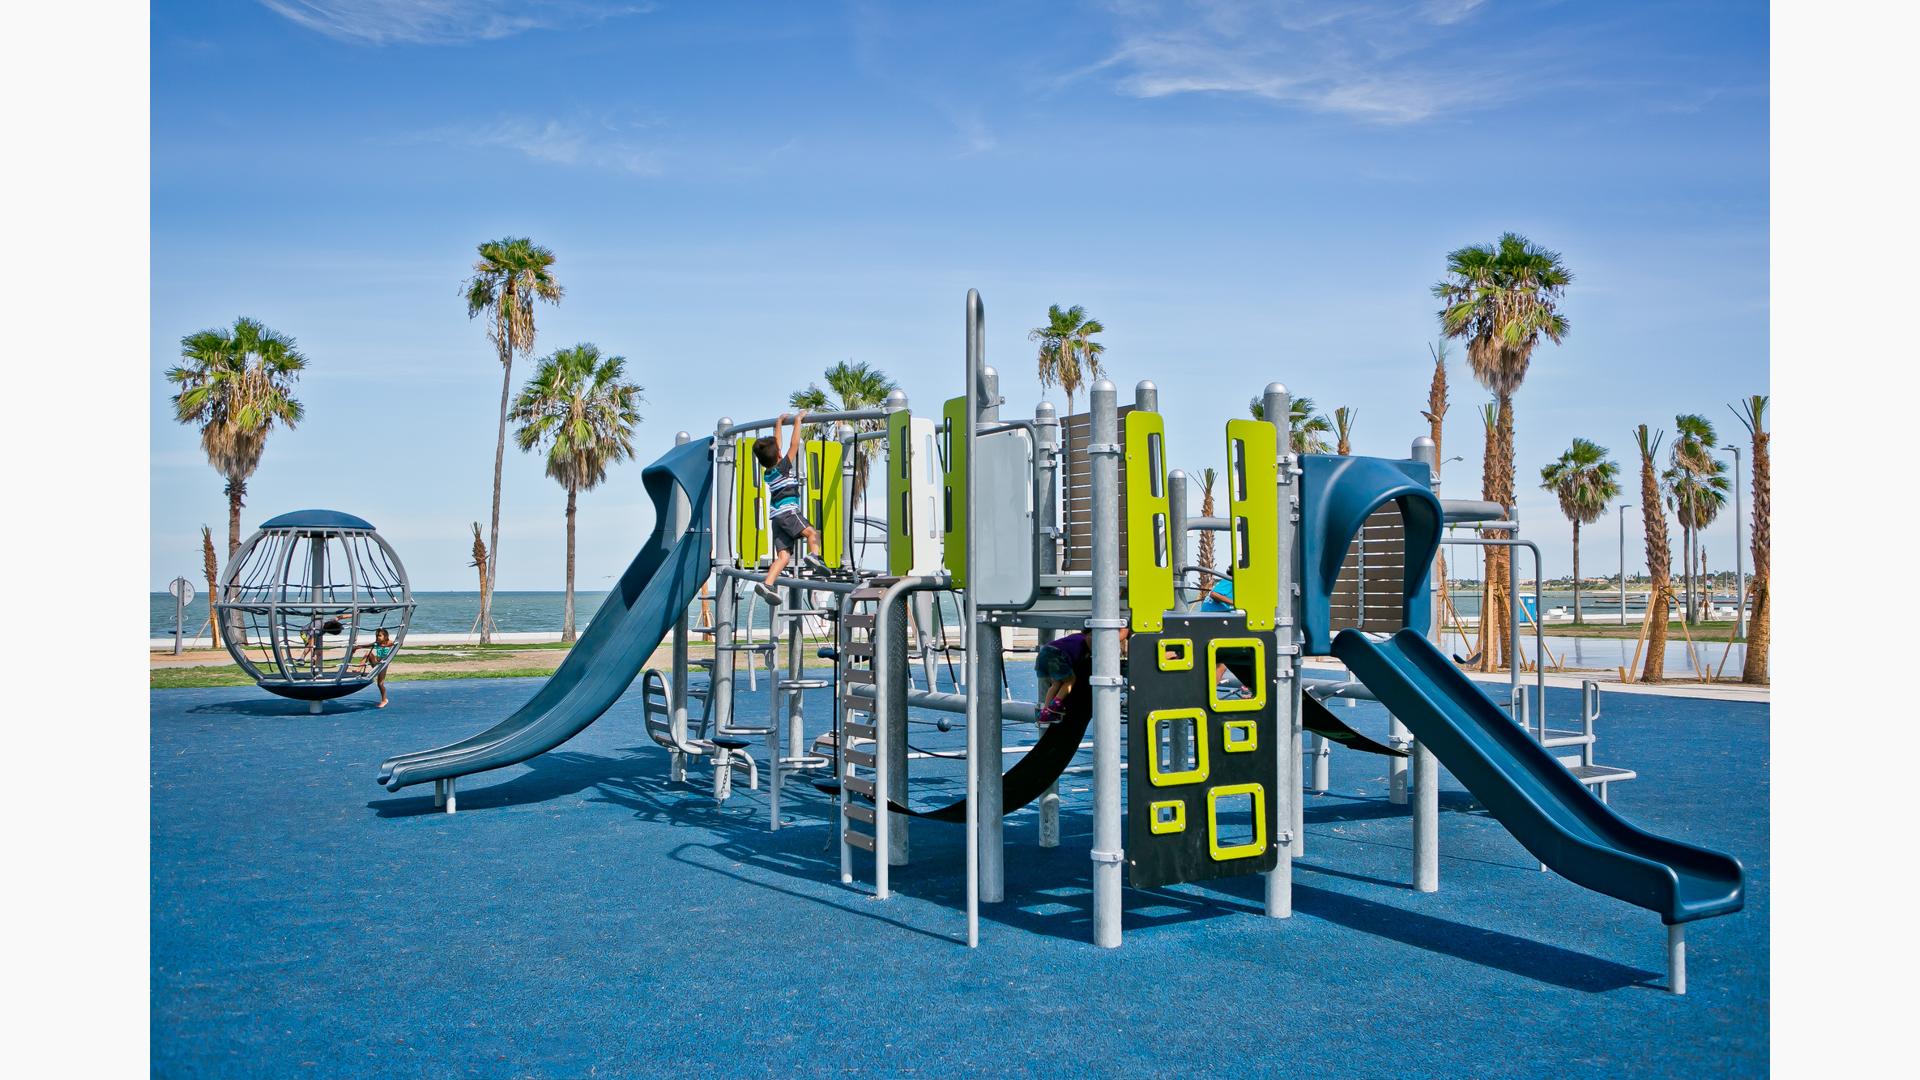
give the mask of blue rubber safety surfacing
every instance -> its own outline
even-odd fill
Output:
[[[476,717],[505,715],[536,690],[537,680],[396,683],[388,710],[352,698],[320,717],[247,688],[152,693],[152,1046],[156,1075],[570,1076],[659,1072],[1216,1073],[1240,1070],[1347,1075],[1716,1075],[1764,1073],[1768,1042],[1768,735],[1766,706],[1607,694],[1598,757],[1642,773],[1614,790],[1614,805],[1638,825],[1735,854],[1747,866],[1747,910],[1691,927],[1689,995],[1666,995],[1659,919],[1546,873],[1448,777],[1442,788],[1442,892],[1410,891],[1411,821],[1384,799],[1385,758],[1335,751],[1330,792],[1307,803],[1307,855],[1296,864],[1294,919],[1263,920],[1257,878],[1125,894],[1127,943],[1111,952],[1090,945],[1088,777],[1067,776],[1061,848],[1036,849],[1034,810],[1008,818],[1008,903],[983,906],[983,948],[963,948],[960,827],[915,822],[913,866],[894,870],[895,898],[883,903],[839,884],[827,803],[802,782],[787,787],[788,829],[768,834],[764,790],[715,809],[698,768],[690,786],[666,782],[666,754],[644,737],[635,694],[561,750],[462,784],[459,815],[435,813],[425,788],[388,795],[368,778],[393,744],[468,735]],[[952,762],[916,762],[915,800],[931,803],[959,787]],[[1368,735],[1384,734],[1384,714],[1371,705],[1339,713]],[[915,743],[944,751],[963,735],[915,726]],[[1575,692],[1549,691],[1554,716],[1573,716]],[[1031,694],[1031,673],[1012,663],[1015,693]],[[743,717],[765,708],[764,691],[742,696]]]

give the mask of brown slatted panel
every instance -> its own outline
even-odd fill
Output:
[[[1376,510],[1362,526],[1336,581],[1330,603],[1331,632],[1354,626],[1368,632],[1391,633],[1403,627],[1404,612],[1402,591],[1405,583],[1405,522],[1397,506],[1389,505]]]
[[[1066,542],[1062,565],[1065,572],[1091,571],[1092,515],[1092,480],[1091,459],[1084,449],[1091,441],[1091,417],[1088,412],[1066,416],[1061,425],[1066,447],[1063,488],[1061,502]],[[1124,455],[1119,461],[1119,548],[1121,573],[1125,574],[1127,565],[1127,527],[1126,466]],[[1131,405],[1119,408],[1118,441],[1124,444],[1125,416],[1134,410]]]

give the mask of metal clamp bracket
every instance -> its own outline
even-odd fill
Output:
[[[1096,849],[1090,852],[1092,861],[1098,864],[1110,865],[1123,863],[1125,860],[1124,853],[1120,851],[1101,851]]]
[[[1129,625],[1129,621],[1123,618],[1117,619],[1089,618],[1083,623],[1086,628],[1095,630],[1106,629],[1116,630],[1125,628]]]
[[[1291,830],[1282,830],[1276,833],[1276,845],[1281,846],[1290,846],[1293,840],[1293,834]]]
[[[1126,685],[1124,678],[1114,676],[1090,675],[1088,679],[1088,684],[1096,688],[1103,687],[1122,687]]]
[[[1113,456],[1120,456],[1124,452],[1122,444],[1116,443],[1091,443],[1086,446],[1087,453],[1092,455]]]

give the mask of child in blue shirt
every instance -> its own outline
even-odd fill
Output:
[[[806,521],[803,508],[803,484],[795,469],[795,458],[801,444],[800,431],[807,411],[803,409],[796,414],[783,413],[776,421],[774,434],[757,439],[752,450],[763,473],[762,478],[768,489],[769,519],[774,555],[763,581],[754,588],[771,605],[777,605],[780,597],[773,584],[792,560],[797,541],[817,547],[820,541],[818,531]],[[779,438],[790,420],[792,424],[791,434],[783,450]]]

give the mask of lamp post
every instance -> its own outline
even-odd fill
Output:
[[[1618,508],[1619,526],[1619,622],[1622,626],[1626,625],[1626,585],[1625,562],[1625,515],[1631,504],[1620,504]]]
[[[1738,635],[1744,638],[1746,629],[1746,600],[1744,584],[1744,563],[1743,516],[1740,477],[1741,456],[1739,446],[1729,446],[1734,458],[1733,482],[1736,511],[1735,520],[1736,598],[1737,607],[1736,628]]]

